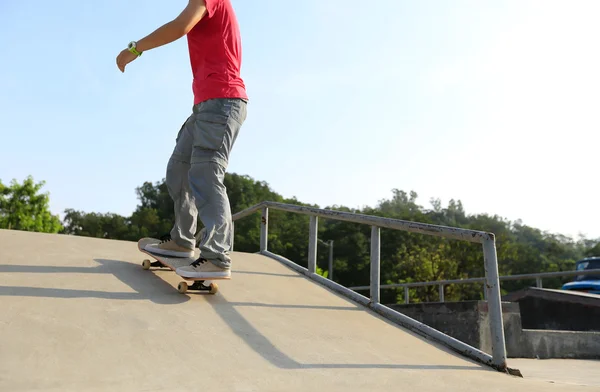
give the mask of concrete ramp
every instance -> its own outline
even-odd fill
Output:
[[[582,391],[581,387],[560,385],[509,376],[477,364],[408,332],[300,275],[272,259],[254,254],[234,253],[233,280],[219,283],[221,292],[214,296],[194,293],[180,294],[176,289],[179,278],[172,271],[152,272],[140,268],[145,256],[136,249],[136,243],[0,230],[0,391],[179,391],[184,390],[237,391],[440,391]]]

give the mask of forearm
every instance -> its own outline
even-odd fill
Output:
[[[180,24],[175,21],[172,21],[160,27],[147,36],[138,41],[136,47],[138,51],[143,52],[168,44],[177,40],[186,34],[185,29]]]

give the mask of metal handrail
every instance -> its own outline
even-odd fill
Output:
[[[237,220],[252,214],[263,208],[267,208],[318,217],[362,224],[373,225],[384,228],[406,231],[416,233],[443,237],[449,239],[462,240],[477,243],[482,243],[486,240],[494,239],[494,234],[488,232],[458,228],[440,225],[429,224],[362,214],[316,208],[275,202],[265,201],[233,215],[233,220]]]
[[[587,275],[595,275],[600,274],[600,269],[591,269],[593,270],[570,271],[566,271],[546,272],[526,274],[500,276],[499,281],[521,280],[534,279],[540,278],[565,277]],[[408,287],[419,287],[441,285],[479,283],[485,283],[485,277],[479,277],[477,278],[471,278],[421,282],[416,282],[380,285],[380,289],[386,289]],[[354,286],[348,288],[352,290],[364,290],[369,289],[370,286]]]
[[[435,286],[439,286],[439,296],[440,302],[444,302],[444,286],[454,284],[485,283],[486,279],[483,277],[473,278],[419,282],[388,284],[380,285],[380,289],[405,288],[404,299],[405,304],[410,303],[408,288]],[[593,269],[591,270],[568,271],[542,272],[538,273],[511,275],[500,276],[498,280],[503,281],[536,279],[536,287],[543,288],[542,281],[543,278],[561,277],[588,275],[600,275],[600,269]],[[360,291],[369,289],[371,286],[354,286],[348,288],[351,290]]]
[[[416,332],[433,339],[473,359],[504,372],[507,371],[507,358],[501,305],[500,286],[494,233],[381,217],[274,202],[265,201],[237,213],[232,216],[234,222],[258,211],[262,211],[259,253],[278,260],[299,272],[339,293]],[[380,228],[386,228],[482,244],[485,275],[485,287],[488,304],[490,329],[492,340],[492,356],[484,352],[415,320],[380,303]],[[370,297],[368,298],[346,287],[324,278],[316,273],[318,217],[329,219],[371,225],[371,241],[370,258],[371,272]],[[308,268],[303,267],[268,250],[268,233],[269,209],[291,212],[310,216],[308,254]]]

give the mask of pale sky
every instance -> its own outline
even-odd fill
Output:
[[[559,1],[433,1],[384,0],[371,3],[355,0],[232,0],[241,26],[244,52],[243,73],[250,97],[248,116],[232,154],[229,171],[267,181],[277,193],[319,205],[372,206],[382,199],[392,197],[392,188],[418,192],[420,204],[429,208],[430,197],[441,198],[445,206],[450,198],[461,199],[467,213],[491,213],[545,230],[575,236],[600,237],[600,214],[597,209],[600,126],[600,53],[598,49],[600,1]],[[120,74],[114,60],[129,41],[141,38],[180,13],[186,0],[27,1],[5,0],[0,2],[0,179],[5,183],[31,175],[47,183],[53,213],[62,214],[65,208],[130,215],[138,203],[134,189],[145,181],[161,181],[178,129],[192,110],[191,74],[185,39],[145,54]]]

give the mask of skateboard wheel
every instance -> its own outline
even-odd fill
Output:
[[[183,294],[187,292],[188,286],[186,282],[180,282],[178,286],[178,291]]]
[[[151,266],[151,261],[147,259],[146,259],[144,260],[143,260],[142,264],[142,268],[145,270],[149,270]]]
[[[212,294],[216,294],[218,290],[218,285],[215,283],[211,283],[209,287],[210,287],[210,289],[209,293]]]

